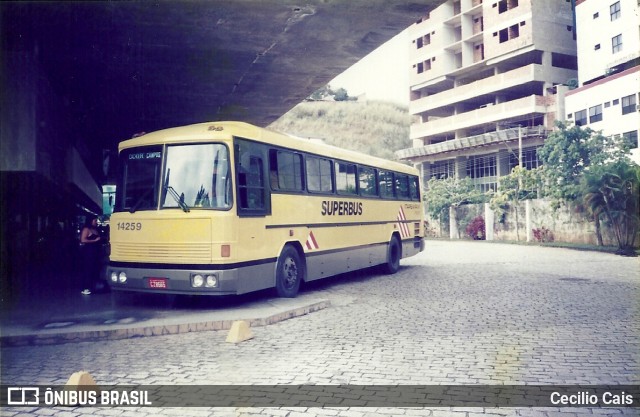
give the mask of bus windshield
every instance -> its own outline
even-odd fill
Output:
[[[166,164],[162,194],[161,207],[166,208],[200,208],[229,209],[231,205],[231,186],[230,167],[227,146],[220,144],[199,144],[195,145],[171,145],[166,148]],[[172,198],[169,193],[177,197]]]
[[[117,204],[116,211],[127,211],[134,212],[138,210],[153,210],[157,209],[158,186],[160,185],[161,176],[162,146],[153,146],[151,147],[142,147],[126,150],[122,152],[121,157],[123,165],[123,171],[122,186],[117,188],[117,193],[121,195],[116,198]]]

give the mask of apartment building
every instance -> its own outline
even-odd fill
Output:
[[[579,88],[566,93],[566,118],[578,125],[587,126],[597,131],[601,130],[605,136],[622,136],[632,146],[632,158],[640,164],[640,152],[638,148],[638,130],[640,126],[640,29],[638,21],[639,9],[637,0],[577,0],[575,9],[577,28],[578,70]]]
[[[409,28],[411,41],[410,112],[416,119],[410,132],[414,147],[398,151],[398,157],[420,166],[425,181],[431,178],[470,177],[482,190],[495,189],[500,176],[507,175],[518,163],[529,169],[539,166],[536,149],[541,146],[556,119],[564,119],[563,97],[568,88],[564,85],[577,82],[577,64],[572,2],[567,0],[448,0]]]

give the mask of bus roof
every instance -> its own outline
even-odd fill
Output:
[[[255,126],[244,122],[226,121],[195,124],[171,128],[143,134],[134,138],[119,143],[119,151],[130,148],[157,144],[178,143],[186,143],[221,140],[230,141],[235,137],[247,139],[276,146],[310,153],[331,158],[353,162],[365,165],[417,175],[417,169],[404,164],[333,146],[314,140],[306,139],[268,129]]]

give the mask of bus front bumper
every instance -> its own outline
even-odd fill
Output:
[[[107,269],[107,280],[112,290],[119,291],[129,291],[155,293],[201,295],[231,295],[238,294],[238,273],[237,269],[169,269],[111,263]]]

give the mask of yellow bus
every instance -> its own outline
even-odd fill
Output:
[[[274,287],[279,297],[295,297],[302,283],[382,264],[387,273],[396,273],[401,259],[423,251],[423,212],[418,171],[412,167],[238,122],[212,122],[162,130],[121,142],[119,148],[122,173],[116,193],[116,206],[111,219],[111,252],[107,275],[112,290],[199,295],[221,295],[240,294]]]

